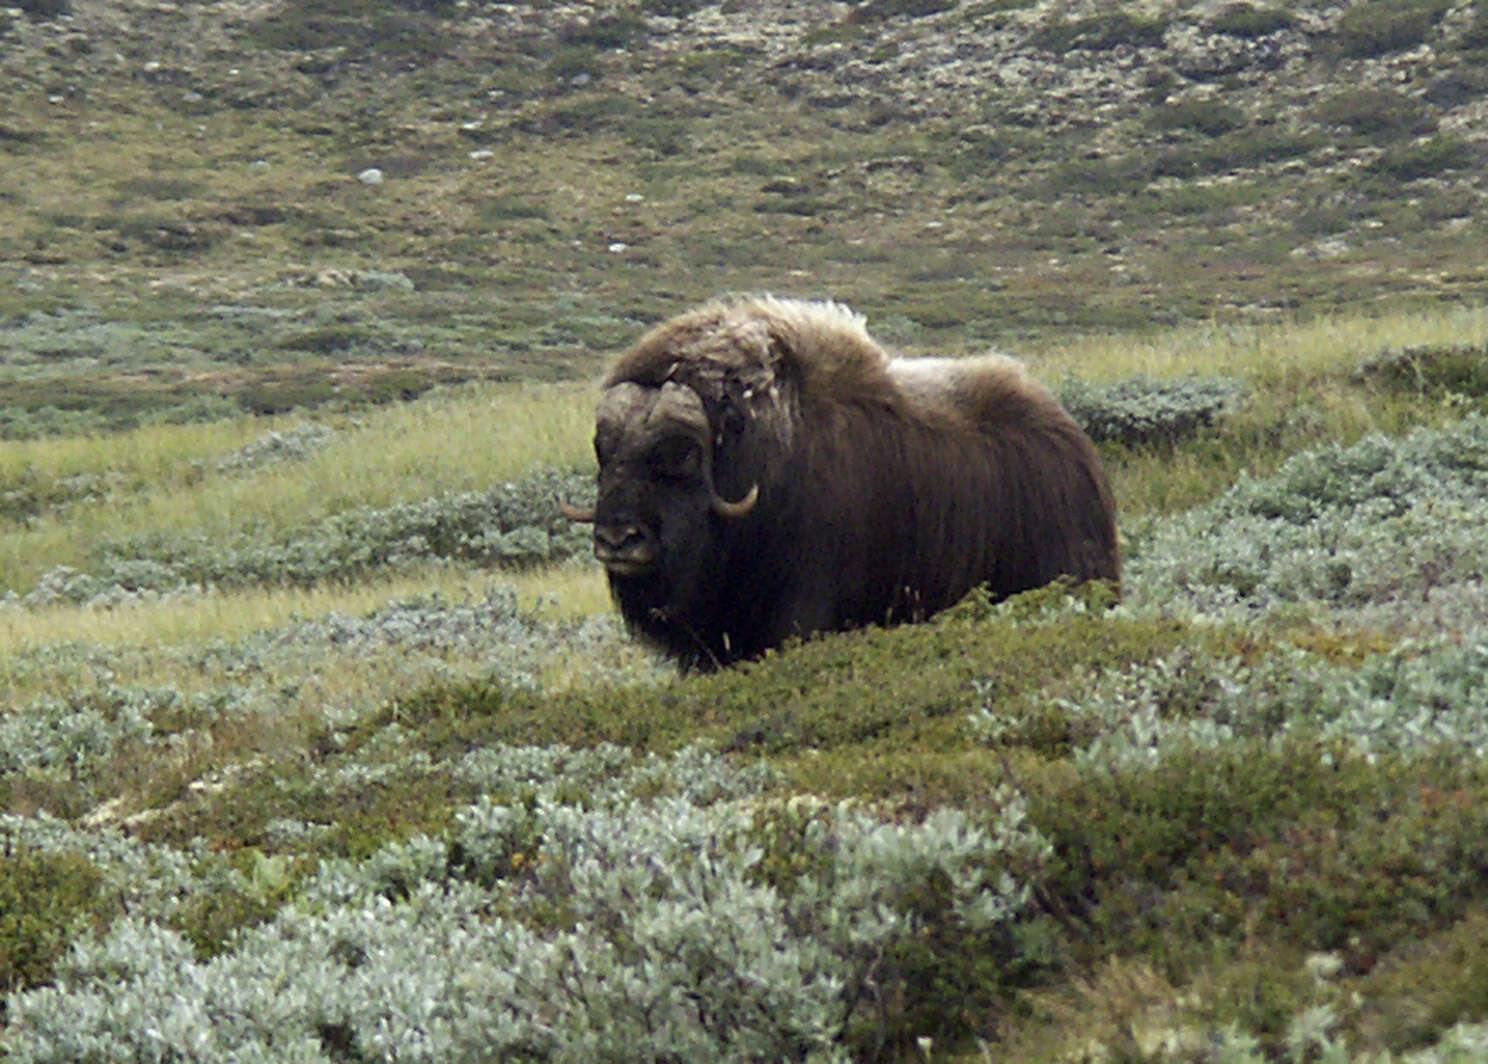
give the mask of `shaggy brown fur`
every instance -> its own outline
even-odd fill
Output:
[[[752,657],[792,636],[869,624],[922,619],[984,584],[999,598],[1063,577],[1119,581],[1120,566],[1113,500],[1093,445],[1053,397],[1010,359],[891,359],[868,334],[861,318],[839,305],[762,298],[708,304],[650,330],[609,372],[599,421],[600,493],[596,511],[596,550],[610,567],[611,588],[628,624],[672,655],[704,667]]]

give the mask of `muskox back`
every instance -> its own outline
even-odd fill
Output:
[[[1060,578],[1120,580],[1113,498],[1093,445],[1055,399],[1011,359],[890,359],[853,314],[840,306],[762,298],[707,305],[653,329],[619,360],[606,381],[596,439],[601,469],[594,535],[617,602],[629,626],[676,658],[706,666],[752,657],[791,637],[864,625],[924,619],[982,584],[1001,598]]]

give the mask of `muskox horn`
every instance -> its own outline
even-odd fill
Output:
[[[743,498],[735,502],[731,502],[723,498],[714,491],[711,498],[711,504],[713,511],[725,518],[734,519],[741,518],[750,513],[757,503],[759,494],[759,487],[756,482],[750,489]]]
[[[596,518],[596,511],[595,507],[581,508],[559,499],[558,506],[563,516],[572,521],[579,523],[593,523]]]

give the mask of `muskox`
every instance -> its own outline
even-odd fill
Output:
[[[1097,453],[1069,414],[1013,360],[997,355],[964,359],[889,357],[867,332],[862,318],[839,304],[760,297],[710,303],[653,328],[620,358],[606,377],[597,412],[598,497],[592,511],[564,506],[571,519],[594,522],[594,547],[620,611],[631,630],[686,665],[710,669],[757,656],[793,637],[866,625],[922,620],[983,584],[998,599],[1064,577],[1118,581],[1120,565],[1113,499]]]

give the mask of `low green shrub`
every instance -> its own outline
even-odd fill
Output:
[[[1388,758],[1369,759],[1299,737],[1274,743],[1174,744],[1165,755],[1144,764],[1097,759],[1070,771],[1027,776],[1030,818],[1052,842],[1060,864],[1049,885],[1062,906],[1090,921],[1092,938],[1076,948],[1101,950],[1115,943],[1181,971],[1215,941],[1234,941],[1245,932],[1307,950],[1355,950],[1369,956],[1446,925],[1488,900],[1483,887],[1488,861],[1481,804],[1488,790],[1479,761],[1450,768],[1445,759],[1423,758],[1407,765]]]
[[[351,324],[328,324],[288,334],[279,339],[277,345],[284,350],[325,355],[341,355],[349,351],[370,348],[375,349],[382,344],[383,338],[376,329]]]
[[[1258,5],[1242,1],[1227,4],[1208,19],[1205,26],[1212,31],[1245,38],[1259,38],[1295,26],[1295,17],[1284,8],[1267,5]]]
[[[1091,159],[1080,159],[1058,164],[1049,182],[1048,195],[1054,198],[1074,192],[1106,196],[1129,195],[1140,191],[1151,181],[1153,174],[1152,160],[1144,153],[1133,153],[1128,155]]]
[[[1488,48],[1488,10],[1479,6],[1474,8],[1471,18],[1463,28],[1459,41],[1462,48],[1469,51],[1476,51]]]
[[[1185,633],[1171,622],[1141,618],[1113,620],[1104,615],[1110,592],[1098,585],[1080,592],[1073,608],[1031,623],[1018,612],[1033,609],[1022,596],[993,608],[978,594],[927,623],[818,638],[767,656],[759,662],[709,675],[678,677],[660,687],[604,686],[556,694],[519,690],[498,680],[434,685],[399,696],[373,723],[399,722],[407,730],[402,740],[435,750],[493,743],[608,743],[662,751],[705,740],[742,755],[790,756],[813,752],[799,767],[833,794],[858,772],[851,764],[866,746],[894,739],[902,746],[941,752],[965,748],[963,720],[981,695],[972,682],[992,675],[999,699],[1038,689],[1083,666],[1153,658],[1170,650]],[[1031,594],[1031,602],[1065,601],[1071,592],[1059,585]]]
[[[1427,82],[1423,99],[1439,108],[1450,109],[1472,101],[1488,93],[1488,72],[1477,66],[1473,66],[1449,71]],[[1488,47],[1488,12],[1480,16],[1485,27],[1484,45]]]
[[[1476,398],[1488,396],[1488,343],[1414,346],[1384,351],[1360,364],[1354,375],[1356,380],[1422,395],[1452,394]]]
[[[1227,172],[1247,167],[1276,162],[1304,155],[1323,144],[1322,137],[1311,133],[1294,131],[1281,126],[1271,127],[1256,127],[1248,126],[1192,144],[1182,144],[1159,151],[1152,164],[1156,176],[1185,178]]]
[[[1420,143],[1390,148],[1370,164],[1370,171],[1398,181],[1414,181],[1433,177],[1443,172],[1468,168],[1473,165],[1476,155],[1471,145],[1452,134],[1438,134]]]
[[[864,23],[881,21],[896,17],[918,18],[951,10],[958,6],[960,0],[864,0],[853,7],[849,15],[850,21]]]
[[[1121,46],[1152,47],[1162,44],[1167,25],[1164,19],[1139,16],[1122,10],[1071,19],[1058,16],[1041,24],[1028,39],[1031,46],[1057,54],[1072,50],[1108,51]]]
[[[1451,7],[1451,0],[1368,0],[1344,10],[1333,30],[1334,41],[1344,55],[1354,58],[1368,58],[1406,49],[1425,42],[1436,25]]]
[[[1344,126],[1357,135],[1367,137],[1374,142],[1433,132],[1437,126],[1435,115],[1414,97],[1388,87],[1357,87],[1328,97],[1314,106],[1312,112],[1317,120],[1329,126]]]
[[[18,0],[16,6],[24,13],[32,17],[45,18],[53,18],[63,15],[70,15],[72,11],[71,0]]]
[[[0,519],[23,523],[44,513],[63,512],[74,506],[100,503],[105,500],[120,478],[116,475],[90,473],[56,477],[29,465],[19,470],[0,487]]]
[[[82,932],[106,925],[119,908],[119,899],[111,897],[101,873],[85,856],[76,852],[42,852],[5,838],[0,856],[0,1021],[4,1020],[3,996],[49,982],[56,961]]]
[[[1481,908],[1433,935],[1424,936],[1396,952],[1372,970],[1360,990],[1368,998],[1376,1039],[1386,1044],[1415,1047],[1432,1044],[1451,1025],[1474,1021],[1488,1014],[1488,920]]]
[[[1217,136],[1234,131],[1246,124],[1246,116],[1240,109],[1220,99],[1211,97],[1189,97],[1170,103],[1164,103],[1149,112],[1147,122],[1156,129],[1183,129],[1195,131],[1207,136]]]
[[[253,20],[247,28],[246,39],[261,48],[292,52],[344,49],[361,57],[404,57],[436,53],[446,45],[446,31],[438,17],[454,13],[453,0],[378,0],[369,4],[344,0],[308,0],[291,8],[273,10]]]
[[[671,17],[684,18],[713,4],[717,0],[641,0],[640,6],[642,11],[648,14]]]
[[[627,48],[637,37],[645,34],[647,28],[644,17],[633,11],[619,10],[599,15],[586,21],[574,22],[563,29],[559,35],[561,42],[570,46],[610,50]]]

